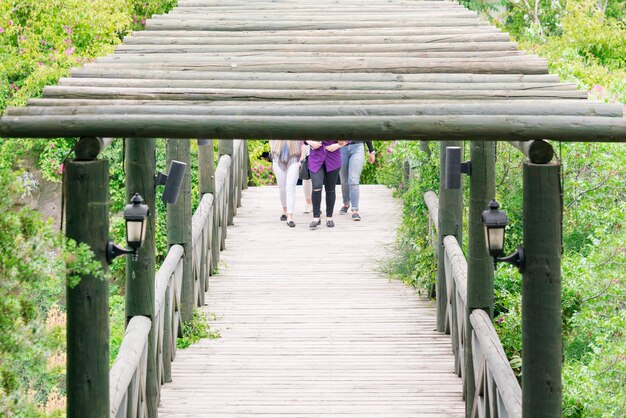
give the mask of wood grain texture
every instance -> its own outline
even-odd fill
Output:
[[[335,228],[331,229],[322,224],[316,231],[309,230],[310,215],[302,214],[303,197],[300,186],[296,191],[296,228],[289,228],[280,220],[280,203],[276,187],[249,188],[243,192],[243,204],[229,229],[228,248],[222,252],[220,274],[213,277],[204,310],[215,315],[212,325],[222,336],[216,340],[204,340],[178,353],[172,372],[173,382],[163,387],[159,417],[303,417],[464,417],[461,381],[455,375],[449,337],[435,332],[435,311],[433,303],[416,296],[413,290],[396,281],[390,281],[381,270],[384,259],[388,256],[401,215],[401,203],[391,198],[391,191],[379,186],[361,186],[361,222],[353,222],[350,217],[335,215]]]

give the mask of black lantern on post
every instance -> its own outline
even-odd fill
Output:
[[[494,268],[498,262],[505,262],[518,267],[518,271],[522,273],[524,269],[524,252],[521,246],[515,253],[507,257],[499,258],[504,250],[505,230],[508,223],[508,218],[505,211],[499,210],[499,205],[497,201],[493,200],[488,204],[490,209],[482,212],[482,221],[484,225],[485,237],[485,241],[488,253],[494,258]]]
[[[148,221],[149,209],[148,205],[145,205],[142,197],[136,192],[131,200],[131,203],[126,206],[124,210],[124,216],[126,223],[126,239],[129,249],[124,248],[117,245],[110,239],[107,245],[107,261],[110,263],[117,257],[124,254],[132,254],[133,261],[136,261],[138,256],[138,250],[143,244],[145,237]]]

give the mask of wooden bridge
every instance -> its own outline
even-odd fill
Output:
[[[346,217],[336,216],[336,228],[308,231],[309,217],[296,213],[296,230],[287,227],[277,219],[278,190],[272,186],[245,190],[233,227],[229,227],[226,251],[222,252],[220,273],[212,278],[203,311],[218,318],[210,324],[221,334],[221,339],[204,341],[178,353],[172,373],[173,382],[162,387],[159,417],[233,416],[382,417],[464,417],[461,381],[454,372],[454,360],[449,336],[436,332],[436,308],[432,302],[417,297],[413,289],[389,279],[381,270],[392,246],[401,215],[401,208],[388,189],[380,186],[361,186],[365,220],[359,224]]]
[[[190,164],[190,138],[219,138],[218,164],[214,165],[213,140],[198,139],[200,205],[192,215],[190,175],[187,171],[178,203],[167,205],[168,254],[160,268],[155,265],[155,218],[150,215],[144,245],[127,264],[126,297],[127,330],[118,359],[108,374],[108,286],[96,277],[84,276],[78,286],[68,289],[68,417],[156,417],[160,402],[162,415],[203,416],[262,414],[269,416],[386,416],[559,417],[561,404],[560,236],[561,232],[560,165],[548,140],[626,142],[626,124],[621,105],[590,102],[585,93],[549,74],[545,59],[521,52],[507,36],[455,2],[396,0],[181,0],[171,13],[148,20],[146,31],[128,36],[113,54],[78,69],[22,108],[9,108],[0,118],[0,137],[80,137],[74,158],[65,164],[66,235],[90,246],[106,271],[106,245],[109,236],[108,163],[98,155],[115,138],[126,138],[127,197],[140,193],[155,214],[155,138],[168,138],[168,160]],[[246,189],[248,138],[440,140],[440,189],[427,197],[438,265],[436,315],[409,291],[376,271],[373,257],[391,240],[399,211],[386,191],[368,187],[363,199],[370,214],[361,225],[341,222],[335,230],[309,231],[283,229],[271,215],[272,199]],[[481,214],[495,194],[495,141],[509,141],[529,158],[523,165],[524,188],[523,357],[522,391],[512,372],[490,321],[493,310],[493,261],[486,251]],[[176,357],[176,337],[196,306],[216,313],[223,338],[205,342]],[[462,189],[445,187],[446,173],[460,174],[460,161],[446,157],[446,149],[459,146],[470,140],[471,173],[468,230],[464,231]],[[332,252],[335,265],[322,263],[321,252]],[[460,248],[465,235],[468,243],[467,262]],[[446,334],[450,334],[452,358],[445,351]],[[214,277],[222,251],[224,266]]]

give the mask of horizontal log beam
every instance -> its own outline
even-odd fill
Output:
[[[258,37],[260,41],[265,37],[322,37],[345,36],[421,36],[432,35],[474,33],[502,33],[500,30],[492,26],[487,26],[462,27],[450,25],[431,27],[412,27],[406,28],[402,27],[335,29],[318,30],[314,31],[297,29],[276,31],[277,30],[253,31],[228,31],[224,30],[220,31],[196,30],[146,30],[133,33],[132,37],[170,37],[193,38],[235,37],[244,38]]]
[[[212,60],[208,58],[202,62],[119,62],[88,64],[84,68],[92,68],[96,66],[101,69],[139,69],[147,71],[152,70],[209,71],[278,72],[316,72],[320,73],[347,72],[371,73],[390,72],[401,74],[434,73],[464,73],[487,74],[505,74],[509,73],[524,74],[548,74],[546,60],[527,57],[507,60],[501,58],[492,60],[472,58],[465,59],[455,58],[430,59],[408,58],[402,60],[389,58],[384,59],[346,58],[339,60],[332,58],[297,58],[280,60],[274,57],[269,59],[257,59],[241,58],[235,62],[225,59]]]
[[[143,101],[77,100],[32,99],[27,107],[8,108],[4,114],[14,116],[59,115],[135,115],[139,114],[184,115],[202,115],[281,116],[370,116],[437,115],[518,115],[551,115],[622,117],[623,113],[621,105],[582,101],[565,100],[555,101],[526,101],[512,100],[508,101],[456,102],[427,101],[413,104],[405,103],[372,103],[366,102],[362,104],[316,104],[281,102],[265,102],[260,105],[254,105],[247,102],[221,102],[211,105],[186,102],[182,104],[155,104]]]
[[[96,87],[133,88],[165,88],[188,89],[258,89],[265,90],[269,89],[288,90],[404,90],[497,90],[557,91],[577,90],[576,83],[476,83],[470,82],[462,83],[430,82],[398,82],[394,81],[382,82],[317,81],[280,81],[248,80],[171,80],[149,79],[117,79],[95,78],[63,78],[58,81],[58,86],[71,87]],[[587,97],[585,92],[580,92],[581,96]]]
[[[171,20],[199,20],[215,22],[253,22],[259,20],[263,20],[275,22],[307,21],[314,22],[343,22],[347,19],[358,22],[379,21],[398,21],[436,19],[466,19],[479,20],[477,13],[466,9],[417,10],[406,9],[400,12],[393,12],[381,10],[368,13],[357,13],[338,11],[332,13],[322,12],[315,12],[301,13],[273,11],[267,12],[260,10],[253,12],[239,13],[227,12],[217,13],[203,12],[193,9],[186,13],[172,12],[167,14],[153,15],[150,21]]]
[[[292,44],[301,45],[314,45],[318,46],[327,45],[390,45],[394,44],[417,48],[422,45],[445,44],[481,43],[500,44],[505,42],[511,45],[517,46],[516,42],[510,42],[509,34],[496,32],[472,33],[459,33],[453,30],[453,33],[429,35],[399,36],[394,35],[390,36],[370,35],[371,36],[357,35],[315,36],[290,36],[268,35],[259,37],[251,36],[247,38],[223,36],[202,37],[161,36],[157,33],[153,36],[128,36],[124,38],[124,43],[118,46],[115,50],[136,48],[143,45],[167,46],[171,45],[190,46],[233,46],[243,48],[247,45],[261,45],[268,47],[277,44],[281,47]]]
[[[604,142],[626,142],[626,118],[554,116],[489,116],[477,117],[473,115],[410,116],[390,117],[320,117],[220,116],[172,116],[165,118],[161,115],[128,115],[80,116],[1,116],[0,121],[0,137],[13,138],[49,138],[70,136],[201,138],[229,139],[233,138],[302,139],[330,139],[359,140],[380,139],[433,140],[462,140],[521,141],[536,138],[561,141]]]
[[[458,59],[472,58],[495,59],[511,59],[511,57],[526,57],[524,52],[513,49],[489,51],[484,50],[474,51],[432,51],[428,52],[420,51],[385,51],[381,48],[376,51],[364,52],[325,52],[303,51],[273,51],[203,52],[148,52],[138,51],[118,53],[97,59],[97,62],[149,62],[153,61],[166,62],[186,62],[193,61],[198,62],[213,61],[219,59],[237,60],[242,59],[269,58],[274,57],[278,60],[302,58],[306,59],[322,57],[340,60],[347,58],[380,59],[402,58],[437,59],[445,59],[449,58]]]
[[[517,51],[517,43],[505,41],[506,42],[474,42],[438,43],[399,43],[391,44],[387,43],[349,44],[267,44],[209,45],[120,45],[115,48],[115,53],[156,54],[199,54],[252,53],[274,52],[329,53],[354,54],[361,53],[405,53],[460,52],[509,51]]]
[[[262,100],[342,100],[409,99],[466,100],[470,99],[511,98],[521,99],[530,98],[561,99],[565,98],[576,99],[583,99],[587,96],[586,92],[574,90],[549,90],[545,91],[523,90],[405,90],[401,91],[385,90],[362,91],[358,90],[304,90],[220,89],[134,88],[49,86],[44,89],[43,97],[56,98],[73,98],[77,99],[102,98],[128,99],[139,100],[179,100],[194,101],[245,100],[251,101]]]
[[[215,7],[206,6],[190,7],[175,6],[170,12],[170,14],[189,14],[194,13],[211,14],[219,16],[225,14],[240,14],[260,12],[267,13],[274,13],[282,15],[293,15],[309,13],[317,15],[324,14],[328,15],[348,13],[357,17],[363,16],[368,14],[379,13],[382,15],[389,14],[401,13],[405,11],[415,13],[423,12],[425,13],[455,11],[468,13],[468,9],[458,4],[447,2],[445,6],[423,5],[416,3],[412,6],[404,5],[392,5],[383,7],[366,5],[361,6],[347,5],[342,7],[334,6],[325,6],[322,11],[319,7],[313,7],[310,5],[284,5],[249,7],[251,6]]]
[[[285,22],[257,21],[244,22],[228,21],[184,20],[150,20],[146,22],[146,28],[150,30],[178,30],[182,31],[193,30],[228,31],[256,31],[279,30],[322,30],[329,29],[376,28],[380,29],[389,27],[400,28],[451,26],[478,27],[488,25],[476,19],[458,19],[448,18],[439,20],[425,20],[387,21],[382,20],[376,21],[361,21],[313,22],[305,20]]]
[[[286,5],[295,5],[324,6],[344,6],[348,5],[361,6],[386,7],[389,5],[404,5],[410,7],[415,4],[445,7],[450,2],[442,1],[408,1],[390,0],[384,1],[340,0],[301,1],[294,0],[290,1],[282,1],[279,3],[272,1],[260,1],[234,0],[230,0],[227,6],[225,6],[223,2],[217,1],[189,0],[180,0],[177,5],[180,7],[211,7],[211,6],[230,7],[240,5],[249,7],[269,6],[273,6],[277,4]]]
[[[231,7],[236,6],[257,7],[268,6],[273,7],[278,4],[286,6],[291,5],[326,6],[347,6],[345,5],[359,6],[386,7],[390,5],[395,6],[403,5],[409,7],[417,4],[421,5],[438,6],[445,7],[451,2],[443,1],[400,1],[396,0],[386,1],[374,1],[332,0],[328,1],[324,0],[316,1],[281,1],[280,3],[272,1],[260,1],[234,0],[230,0],[227,6],[222,2],[197,0],[180,0],[177,5],[179,7],[211,7],[216,6],[221,7]]]
[[[375,82],[389,81],[398,82],[416,82],[489,83],[555,83],[559,82],[558,76],[550,74],[527,75],[521,74],[488,74],[444,73],[399,74],[387,73],[311,73],[249,72],[205,72],[177,70],[152,70],[115,68],[95,66],[83,68],[75,68],[71,70],[72,78],[118,78],[180,80],[249,80],[282,81],[332,81]]]

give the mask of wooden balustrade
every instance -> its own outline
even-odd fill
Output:
[[[520,386],[510,366],[488,313],[480,309],[475,309],[469,317],[473,328],[472,337],[472,361],[474,368],[474,380],[476,389],[471,418],[521,418],[522,393]],[[450,330],[452,341],[452,348],[455,358],[455,372],[465,380],[465,348],[468,343],[465,338],[467,325],[466,320],[467,270],[467,261],[455,237],[448,235],[443,238],[444,252],[444,264],[446,283],[447,299],[445,317],[446,329]],[[435,193],[430,191],[423,195],[429,211],[429,223],[431,231],[436,229],[439,202]]]
[[[488,314],[482,310],[476,308],[469,317],[473,328],[472,335],[472,340],[474,375],[475,386],[476,390],[471,418],[510,418],[522,416],[522,391],[509,364],[508,360]]]
[[[199,205],[191,220],[192,228],[192,254],[193,302],[194,306],[204,306],[204,295],[208,287],[213,248],[224,248],[229,211],[239,205],[243,183],[247,181],[246,141],[234,141],[233,154],[220,157],[215,173],[216,186],[214,194],[205,193],[202,197]],[[147,316],[135,316],[129,321],[118,356],[110,372],[110,416],[117,418],[133,417],[138,418],[148,417],[146,384],[148,368],[149,335],[153,322]],[[180,245],[172,245],[163,263],[156,274],[156,286],[154,320],[156,328],[154,349],[156,353],[157,365],[156,370],[159,385],[172,381],[171,372],[171,363],[175,359],[177,338],[182,336],[182,298],[183,275],[185,248]],[[213,212],[217,210],[219,223],[213,223]],[[217,226],[218,234],[212,233]],[[233,193],[228,192],[233,184]]]
[[[110,417],[123,418],[129,417],[138,418],[147,417],[146,387],[148,348],[148,337],[151,327],[151,322],[149,318],[142,316],[134,316],[129,323],[117,358],[110,371]]]

